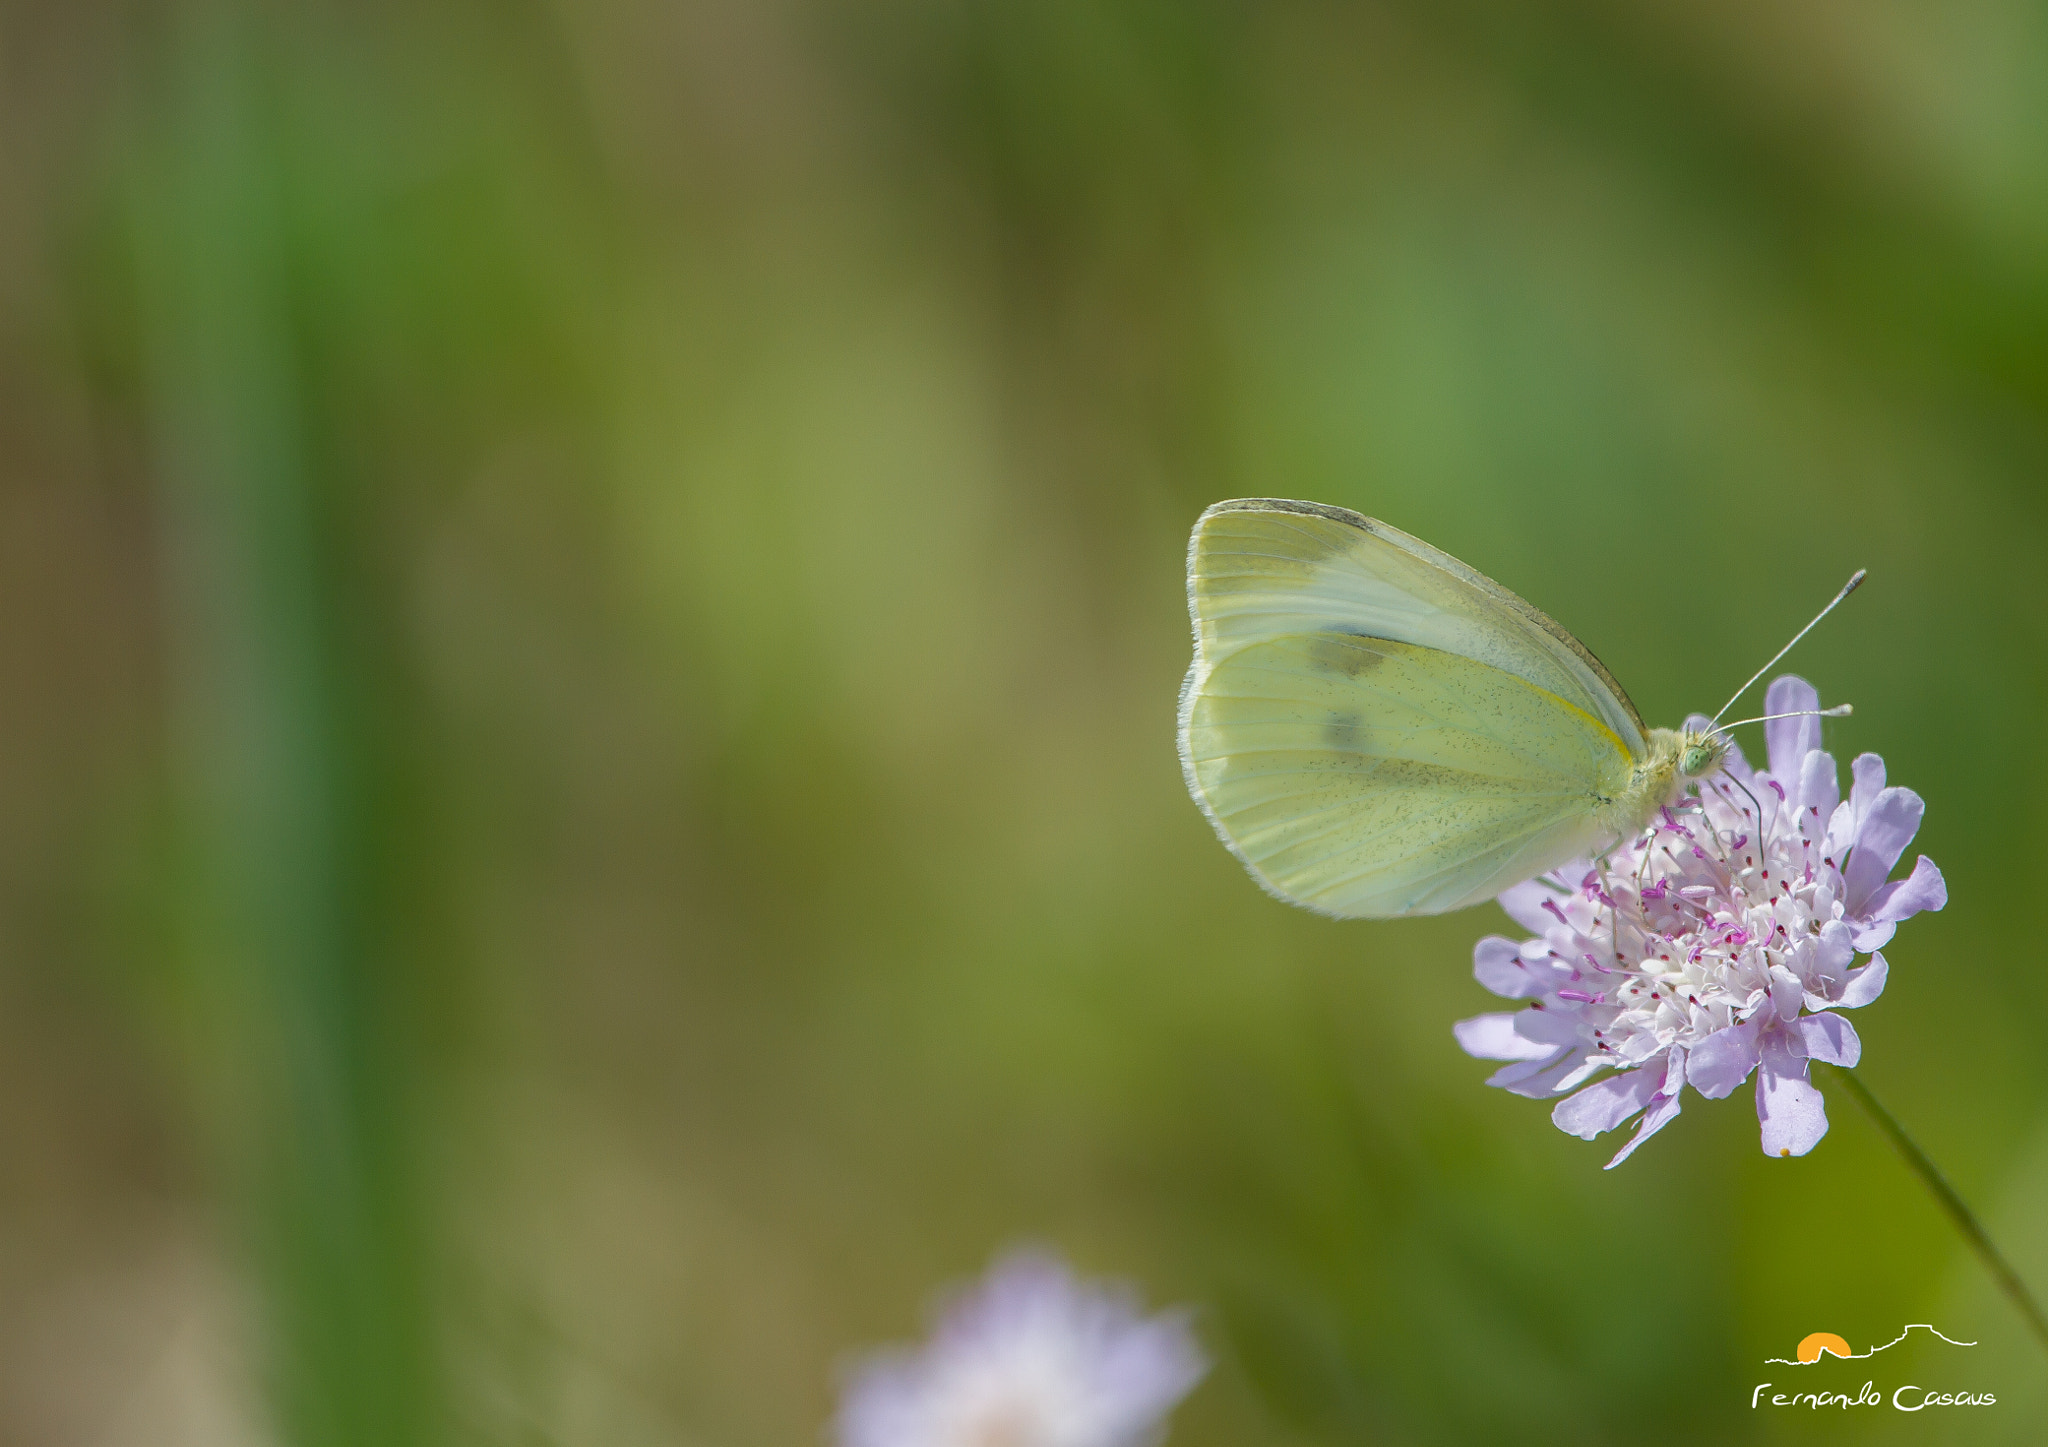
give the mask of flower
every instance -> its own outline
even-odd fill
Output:
[[[837,1436],[840,1447],[1139,1447],[1163,1437],[1164,1418],[1205,1373],[1207,1365],[1182,1311],[1144,1317],[1128,1288],[1081,1283],[1059,1260],[1041,1252],[1019,1252],[996,1263],[984,1279],[945,1310],[930,1341],[922,1349],[884,1354],[857,1369],[842,1401]]]
[[[1732,746],[1721,771],[1598,864],[1581,860],[1503,892],[1498,902],[1537,937],[1519,942],[1491,935],[1475,947],[1475,976],[1495,994],[1532,1001],[1521,1012],[1483,1015],[1455,1025],[1458,1042],[1473,1056],[1509,1062],[1487,1082],[1530,1097],[1563,1095],[1551,1117],[1559,1129],[1590,1139],[1643,1112],[1634,1135],[1608,1165],[1611,1170],[1679,1113],[1683,1086],[1720,1099],[1755,1074],[1762,1149],[1771,1156],[1805,1155],[1828,1129],[1822,1097],[1808,1078],[1811,1059],[1849,1067],[1860,1057],[1860,1041],[1842,1011],[1871,1003],[1884,989],[1888,965],[1880,951],[1903,919],[1947,903],[1943,875],[1924,854],[1904,880],[1888,876],[1919,828],[1924,802],[1911,790],[1887,786],[1882,758],[1868,752],[1854,759],[1850,798],[1840,799],[1836,764],[1820,747],[1819,719],[1808,715],[1766,724],[1770,770],[1754,772]],[[1768,691],[1766,714],[1815,712],[1818,694],[1805,680],[1784,675]]]

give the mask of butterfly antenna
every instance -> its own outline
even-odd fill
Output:
[[[1766,715],[1713,726],[1715,731],[1723,731],[1750,724],[1767,722],[1781,719],[1810,716],[1819,717],[1847,717],[1853,712],[1852,705],[1846,703],[1821,710],[1804,710]]]
[[[1715,715],[1714,727],[1719,727],[1719,718],[1752,686],[1774,667],[1809,632],[1864,581],[1868,570],[1858,569],[1833,599],[1770,660],[1739,688]]]

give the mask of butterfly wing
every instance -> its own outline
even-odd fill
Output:
[[[1292,501],[1219,503],[1198,521],[1191,547],[1189,584],[1197,653],[1181,700],[1181,752],[1189,786],[1227,843],[1273,893],[1321,912],[1348,917],[1434,913],[1465,906],[1603,843],[1600,813],[1644,750],[1641,720],[1602,666],[1563,629],[1499,585],[1395,529],[1343,510]]]
[[[1190,543],[1189,590],[1198,656],[1217,660],[1247,643],[1290,634],[1338,630],[1430,647],[1493,665],[1546,690],[1605,723],[1633,756],[1644,752],[1645,727],[1620,686],[1590,652],[1562,627],[1500,584],[1398,529],[1344,509],[1300,501],[1250,499],[1217,503],[1198,520]]]

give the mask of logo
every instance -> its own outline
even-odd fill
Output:
[[[1972,1407],[1996,1405],[1996,1395],[1989,1391],[1930,1387],[1909,1383],[1888,1390],[1879,1387],[1873,1377],[1852,1397],[1848,1392],[1823,1389],[1772,1391],[1776,1383],[1761,1382],[1752,1390],[1751,1409],[1765,1406],[1848,1409],[1889,1405],[1899,1411],[1916,1412],[1933,1407]],[[1792,1357],[1766,1358],[1766,1364],[1796,1368],[1811,1367],[1828,1360],[1864,1360],[1904,1343],[1916,1330],[1925,1332],[1954,1348],[1972,1348],[1978,1343],[1958,1341],[1929,1324],[1909,1324],[1894,1339],[1858,1353],[1843,1336],[1830,1332],[1811,1332],[1800,1341]]]
[[[1958,1342],[1929,1324],[1912,1324],[1904,1327],[1898,1336],[1891,1341],[1860,1353],[1853,1352],[1844,1338],[1833,1333],[1817,1332],[1810,1334],[1800,1341],[1794,1359],[1768,1358],[1766,1364],[1794,1366],[1815,1364],[1824,1355],[1845,1359],[1867,1358],[1903,1343],[1915,1329],[1926,1331],[1956,1347],[1975,1347],[1977,1342]]]

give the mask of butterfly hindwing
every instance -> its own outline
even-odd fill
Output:
[[[1184,736],[1190,780],[1232,848],[1276,894],[1325,912],[1345,916],[1433,913],[1473,903],[1589,847],[1596,799],[1588,783],[1627,763],[1612,735],[1575,708],[1499,669],[1436,650],[1327,632],[1284,636],[1233,652],[1189,696]]]

